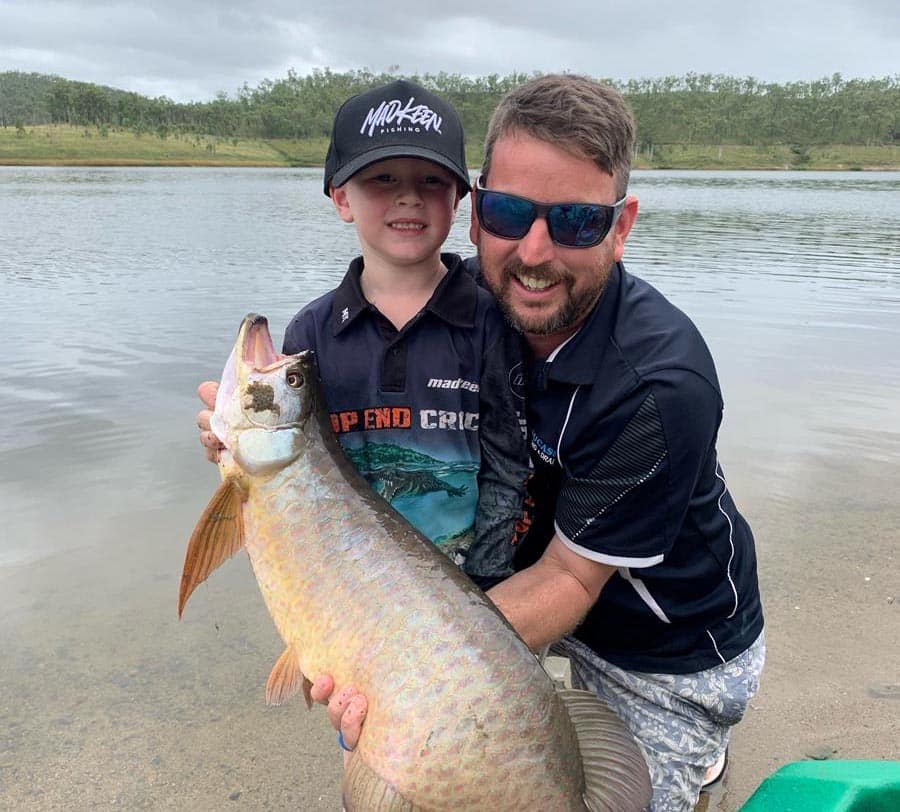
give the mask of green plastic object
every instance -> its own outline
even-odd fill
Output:
[[[740,812],[900,812],[900,761],[835,760],[831,761],[801,761],[787,764],[763,781],[745,805],[741,807]]]

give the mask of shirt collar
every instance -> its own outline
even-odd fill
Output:
[[[599,300],[578,331],[552,353],[546,361],[545,374],[551,379],[566,383],[578,385],[593,383],[596,379],[596,373],[602,362],[609,338],[613,331],[624,269],[618,261],[613,267]]]
[[[363,257],[357,257],[351,262],[347,272],[335,292],[332,307],[332,320],[334,335],[338,334],[356,320],[359,315],[371,309],[371,305],[365,298],[362,292],[360,278],[363,267]]]
[[[472,275],[465,270],[463,262],[457,254],[441,253],[441,261],[448,270],[423,309],[435,315],[451,325],[465,328],[474,326],[477,303],[477,285]],[[375,315],[376,311],[363,294],[360,279],[364,266],[362,257],[357,257],[351,263],[341,283],[335,292],[332,309],[332,322],[334,335],[338,335],[365,312]]]

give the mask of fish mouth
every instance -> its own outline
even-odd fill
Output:
[[[254,373],[263,373],[285,362],[287,357],[276,352],[269,332],[267,319],[259,314],[251,313],[244,317],[233,349],[223,372],[216,398],[215,409],[210,421],[212,431],[226,447],[231,448],[227,429],[230,406],[236,392],[245,388]]]
[[[243,364],[252,369],[263,371],[277,363],[285,357],[276,352],[269,332],[267,319],[263,316],[251,313],[246,316],[241,325],[237,343],[240,348],[240,356]]]

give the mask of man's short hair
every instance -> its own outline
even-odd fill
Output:
[[[482,173],[487,179],[494,146],[501,137],[517,131],[549,143],[576,156],[589,158],[600,168],[615,178],[618,197],[624,196],[627,190],[635,139],[635,126],[633,116],[621,94],[613,87],[587,77],[568,74],[555,74],[535,78],[514,89],[501,99],[489,122],[486,138]]]

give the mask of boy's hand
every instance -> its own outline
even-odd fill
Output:
[[[351,750],[356,747],[360,737],[363,723],[367,712],[367,699],[352,686],[345,687],[339,691],[335,691],[334,681],[330,675],[320,675],[313,682],[310,693],[313,700],[321,704],[327,705],[327,713],[332,726],[342,734],[344,742]]]
[[[200,443],[204,448],[207,459],[214,463],[218,462],[219,453],[224,447],[216,435],[211,430],[210,421],[219,385],[216,381],[205,381],[198,386],[197,393],[206,407],[197,414],[197,425],[200,430]]]

